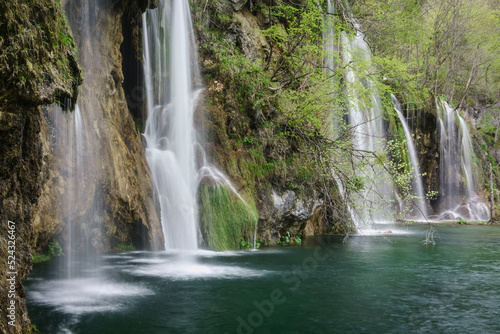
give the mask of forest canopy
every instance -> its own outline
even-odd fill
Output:
[[[473,103],[473,98],[477,98],[480,102],[488,104],[498,101],[500,94],[500,31],[495,28],[500,26],[499,0],[476,0],[472,1],[458,0],[356,0],[352,5],[353,16],[361,23],[361,28],[365,34],[374,55],[374,60],[387,79],[397,88],[405,90],[408,100],[417,97],[426,91],[436,96],[442,96],[457,106]],[[413,78],[415,85],[401,82],[400,77]],[[419,91],[412,91],[413,87],[418,87]]]

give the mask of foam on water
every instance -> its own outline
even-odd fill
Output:
[[[364,229],[358,229],[356,234],[353,235],[358,236],[381,236],[400,235],[405,235],[412,234],[416,233],[409,228],[402,225],[396,225],[392,223],[386,223],[382,224],[378,223],[372,225],[372,228]]]
[[[118,283],[98,277],[94,278],[84,279],[50,280],[37,283],[31,288],[32,290],[28,297],[36,304],[47,305],[51,306],[58,310],[67,314],[79,315],[87,313],[98,312],[110,312],[122,309],[123,303],[133,297],[141,297],[153,294],[151,290],[141,286],[123,283]]]
[[[166,258],[138,259],[129,261],[129,263],[140,265],[128,266],[124,266],[122,271],[137,276],[150,276],[167,278],[170,280],[188,280],[202,278],[213,278],[228,279],[240,277],[246,278],[263,276],[269,273],[266,271],[258,271],[236,266],[220,265],[206,264],[198,261],[196,257],[184,257],[173,258],[170,257]],[[231,252],[233,254],[238,252]]]

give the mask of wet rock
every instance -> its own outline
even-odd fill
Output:
[[[233,7],[235,11],[239,11],[240,10],[245,6],[248,1],[249,0],[231,0],[232,4]]]
[[[236,41],[236,44],[240,47],[242,51],[245,56],[252,60],[256,57],[256,53],[255,47],[252,41],[245,31],[242,28],[240,22],[231,24],[227,38],[230,40]]]
[[[259,213],[259,222],[258,235],[263,239],[275,243],[288,232],[295,236],[310,236],[323,234],[329,231],[329,227],[323,224],[321,211],[322,201],[314,196],[310,196],[303,198],[299,198],[295,192],[290,190],[280,193],[271,188],[266,189],[261,189],[258,194],[257,208]]]

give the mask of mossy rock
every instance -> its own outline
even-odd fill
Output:
[[[69,25],[59,0],[11,0],[0,2],[0,98],[1,102],[0,110],[9,105],[17,104],[36,105],[58,102],[66,109],[72,109],[75,104],[78,93],[77,89],[82,80],[81,71],[76,59],[75,43],[73,39]]]
[[[256,208],[253,200],[247,204],[237,195],[228,190],[225,186],[219,185],[215,186],[209,185],[202,185],[199,190],[200,211],[202,231],[206,245],[213,250],[219,251],[239,249],[241,240],[250,241],[253,236],[257,226],[258,216]]]

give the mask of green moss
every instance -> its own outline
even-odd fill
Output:
[[[44,253],[43,253],[32,255],[32,258],[33,264],[49,261],[52,257],[56,257],[64,255],[63,251],[58,242],[49,242],[47,246],[47,248]]]
[[[51,256],[47,254],[34,254],[36,255],[32,255],[32,258],[33,264],[42,263],[40,262],[45,262],[51,259]]]
[[[36,324],[32,323],[31,326],[31,327],[32,328],[28,329],[28,333],[38,333],[38,329]]]
[[[27,103],[38,105],[59,102],[68,107],[67,99],[73,100],[73,106],[78,93],[77,88],[81,81],[81,70],[77,63],[75,46],[65,14],[61,7],[59,0],[10,0],[0,2],[0,109],[11,104]]]
[[[119,243],[114,249],[115,252],[124,252],[135,251],[136,249],[134,245],[132,244],[127,244]]]
[[[213,250],[220,251],[240,248],[242,240],[248,242],[252,239],[257,225],[258,217],[257,211],[254,202],[245,203],[237,196],[231,192],[224,186],[213,186],[205,185],[200,187],[199,193],[202,228],[202,232],[208,247]]]

